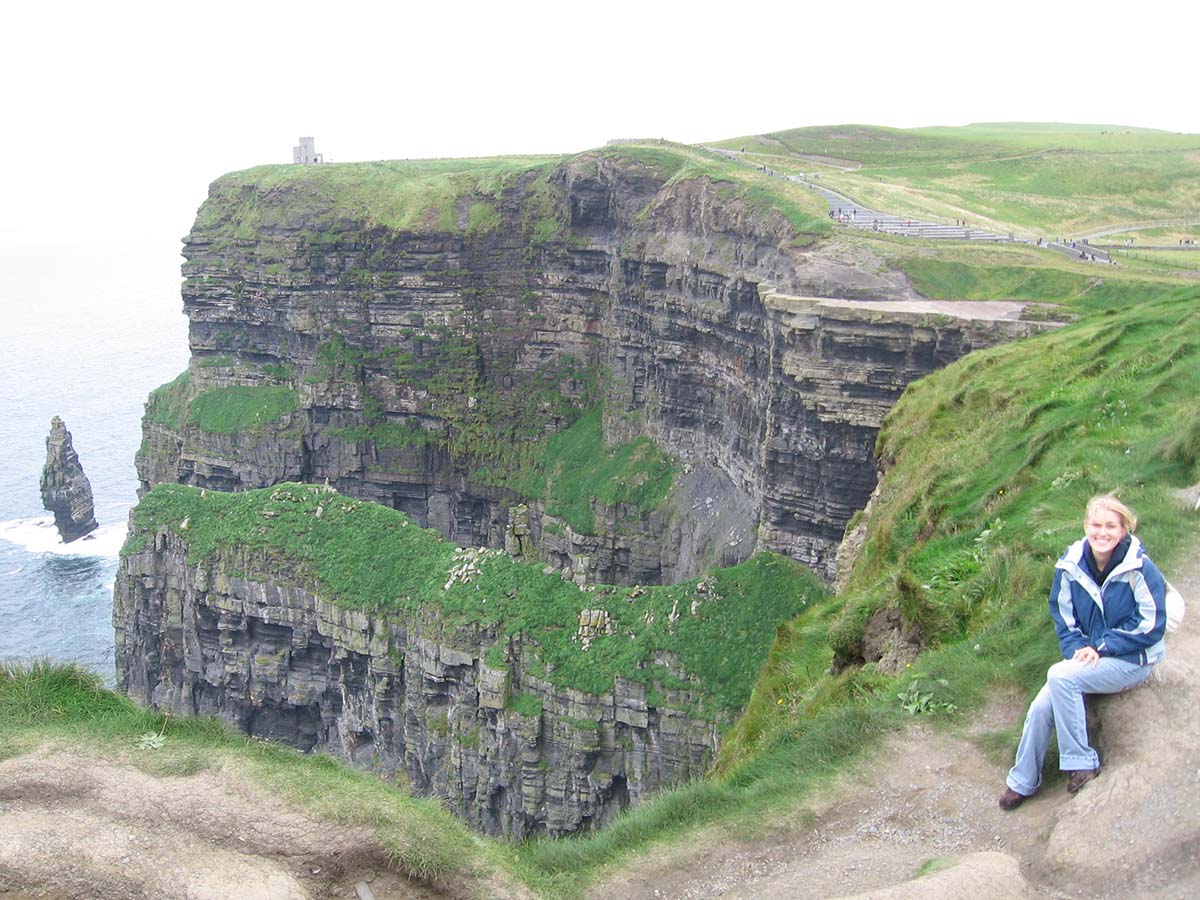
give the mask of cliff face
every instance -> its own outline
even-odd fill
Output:
[[[1027,324],[888,313],[865,318],[837,305],[808,304],[801,313],[762,289],[763,283],[813,295],[902,299],[912,295],[903,279],[859,272],[850,277],[780,213],[763,209],[708,178],[674,180],[650,163],[616,154],[591,154],[511,178],[487,194],[460,195],[435,227],[385,228],[315,190],[227,179],[217,182],[186,243],[184,300],[193,352],[187,398],[232,397],[237,390],[291,392],[266,425],[225,427],[192,417],[148,416],[138,466],[144,489],[165,480],[235,491],[290,480],[331,483],[341,491],[397,508],[464,545],[503,547],[512,504],[529,502],[528,546],[579,580],[624,584],[678,581],[766,549],[780,550],[830,576],[837,542],[851,513],[864,504],[876,480],[870,452],[880,420],[908,382],[970,350],[1027,333]],[[612,443],[647,434],[683,468],[668,501],[651,510],[593,500],[594,529],[574,528],[508,476],[529,449],[594,403],[603,402],[605,435]]]
[[[599,825],[661,785],[677,784],[704,773],[719,747],[719,724],[690,714],[704,691],[667,651],[654,652],[654,662],[671,686],[649,694],[644,683],[616,677],[611,690],[595,694],[556,686],[547,678],[543,651],[530,636],[503,637],[495,625],[457,622],[428,606],[408,615],[388,615],[336,606],[305,564],[266,548],[228,547],[198,558],[186,535],[201,524],[195,512],[176,527],[134,527],[117,575],[114,608],[119,688],[137,701],[181,714],[215,714],[253,735],[339,755],[352,763],[403,779],[415,793],[442,798],[455,813],[485,832],[520,838],[536,834],[562,834]],[[580,611],[575,654],[603,652],[602,641],[630,643],[625,632],[613,636],[615,615],[588,609]],[[581,606],[600,602],[570,585]],[[763,654],[775,626],[768,625],[761,640]]]
[[[778,625],[805,604],[794,582],[765,582],[763,570],[731,577],[725,590],[690,578],[776,550],[830,578],[844,525],[875,487],[873,445],[883,417],[908,383],[969,351],[1030,333],[1016,306],[918,303],[903,278],[860,272],[845,278],[836,254],[816,242],[822,228],[707,177],[684,177],[652,154],[595,153],[455,189],[420,216],[391,196],[376,167],[308,167],[231,176],[216,182],[187,242],[184,292],[192,355],[188,372],[150,397],[137,464],[146,505],[162,504],[172,481],[210,490],[200,506],[137,527],[118,572],[114,612],[119,685],[142,703],[228,718],[244,730],[397,774],[486,831],[516,836],[566,833],[597,825],[655,788],[703,773],[718,748],[720,729],[744,702]],[[335,507],[318,505],[271,549],[248,549],[271,536],[288,504],[202,526],[202,509],[284,481],[307,482],[402,513],[463,547],[506,548],[495,560],[540,559],[531,571],[569,596],[553,600],[522,579],[455,596],[457,576],[410,562],[406,549],[386,554],[423,575],[404,590],[389,575],[347,606],[310,566],[347,534],[382,541],[402,526],[354,521],[316,541]],[[371,553],[333,566],[334,581],[381,565]],[[445,615],[442,594],[477,606],[475,619]],[[196,537],[203,527],[236,534],[233,544]],[[552,607],[564,615],[533,630],[525,626]],[[604,434],[590,445],[580,437],[589,422]],[[310,555],[284,559],[299,540]]]
[[[83,470],[73,445],[71,435],[61,418],[54,416],[51,422],[51,430],[46,440],[47,455],[40,481],[40,488],[45,509],[53,513],[56,526],[64,542],[68,543],[88,535],[98,527],[94,514],[94,503],[91,485]]]

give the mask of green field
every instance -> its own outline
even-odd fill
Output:
[[[1112,250],[1112,255],[1122,264],[1130,268],[1155,271],[1165,269],[1196,274],[1200,274],[1200,249],[1173,251],[1129,248]]]
[[[852,125],[801,129],[716,142],[713,146],[754,151],[756,162],[776,157],[779,170],[800,160],[838,160],[860,167],[851,172],[820,166],[820,182],[843,191],[865,206],[896,214],[945,221],[965,219],[970,226],[1024,235],[1069,236],[1116,224],[1200,216],[1200,135],[1186,135],[1116,126],[996,123],[953,128],[897,129]]]
[[[1061,253],[1022,243],[969,243],[958,241],[914,240],[881,233],[852,231],[841,239],[886,262],[887,267],[903,271],[921,294],[935,300],[1015,300],[1047,305],[1027,308],[1026,316],[1059,319],[1078,315],[1076,308],[1096,309],[1109,305],[1125,305],[1152,298],[1187,283],[1176,269],[1148,264],[1139,268],[1123,266],[1111,267],[1084,264]]]

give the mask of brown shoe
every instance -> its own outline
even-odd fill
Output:
[[[1016,809],[1026,799],[1026,795],[1023,795],[1009,788],[1006,789],[999,799],[998,803],[1001,808],[1006,811],[1010,811]]]
[[[1100,774],[1101,769],[1098,765],[1095,769],[1089,770],[1078,770],[1070,772],[1067,784],[1067,789],[1069,793],[1074,794],[1078,792],[1086,783],[1094,779]]]

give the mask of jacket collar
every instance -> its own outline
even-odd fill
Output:
[[[1071,574],[1074,579],[1086,587],[1095,584],[1087,568],[1083,556],[1086,537],[1070,545],[1056,564],[1056,568],[1062,569]],[[1141,569],[1144,550],[1140,541],[1135,535],[1130,535],[1130,544],[1125,557],[1109,575],[1108,582],[1127,572]],[[1098,594],[1098,588],[1094,592],[1089,589],[1089,593]]]

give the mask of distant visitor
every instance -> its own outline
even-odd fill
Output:
[[[315,152],[315,139],[311,136],[299,137],[299,144],[293,148],[293,160],[295,164],[315,164],[323,162],[323,155]]]
[[[56,416],[52,419],[50,433],[46,439],[47,455],[40,482],[40,486],[44,507],[54,515],[55,524],[64,542],[68,543],[88,535],[98,527],[94,514],[93,492],[72,443],[72,438],[61,418]]]

